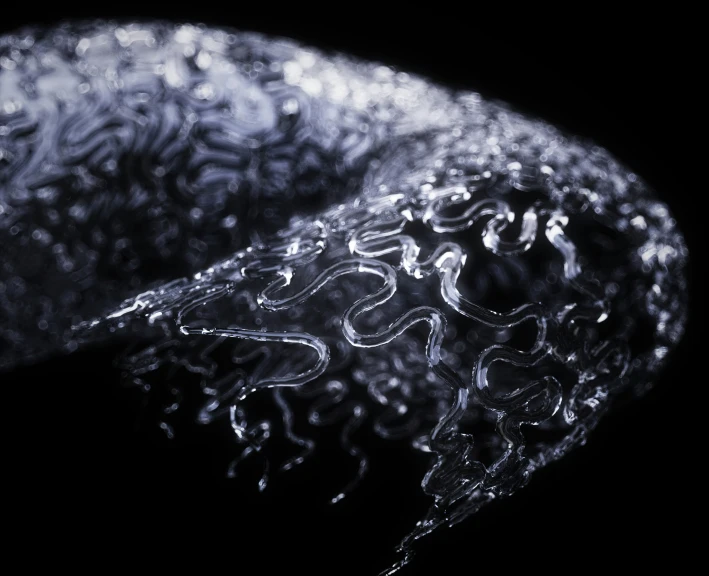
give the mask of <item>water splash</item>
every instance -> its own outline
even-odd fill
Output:
[[[168,390],[159,425],[168,438],[177,433],[170,418],[181,406],[187,373],[195,375],[205,399],[195,418],[203,424],[227,418],[240,448],[226,472],[234,477],[245,460],[261,459],[260,490],[266,488],[272,468],[269,445],[277,419],[296,453],[278,467],[285,472],[305,463],[317,447],[312,439],[294,431],[301,414],[290,406],[296,398],[311,402],[304,416],[313,427],[341,422],[340,444],[357,464],[353,480],[330,498],[337,504],[365,477],[370,461],[350,436],[368,422],[382,439],[403,438],[432,461],[421,487],[432,499],[430,511],[401,542],[402,559],[383,573],[393,574],[411,560],[415,541],[442,525],[459,523],[492,499],[513,494],[539,469],[581,444],[618,397],[644,394],[683,332],[686,319],[686,245],[665,205],[653,197],[644,182],[602,150],[473,93],[452,91],[385,66],[324,54],[289,41],[196,26],[93,22],[22,31],[0,38],[0,338],[0,367],[5,370],[115,338],[132,342],[118,362],[130,382],[151,394]],[[264,415],[250,410],[252,397],[264,397],[271,407]]]

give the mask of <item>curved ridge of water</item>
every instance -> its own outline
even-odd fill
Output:
[[[421,488],[433,499],[428,513],[400,543],[401,559],[381,574],[393,574],[411,561],[416,541],[440,526],[457,524],[494,499],[512,495],[538,470],[581,444],[619,397],[643,395],[682,336],[687,315],[686,244],[667,208],[641,180],[606,151],[470,92],[456,92],[381,64],[364,62],[256,34],[164,23],[125,24],[84,21],[0,37],[0,303],[0,367],[4,370],[122,337],[133,344],[118,361],[132,383],[150,394],[170,390],[158,425],[172,438],[171,415],[182,406],[184,372],[196,378],[205,399],[195,418],[204,424],[227,418],[240,449],[226,472],[235,477],[245,458],[262,458],[261,491],[270,480],[269,442],[279,425],[295,453],[277,467],[284,472],[306,462],[317,446],[296,424],[303,415],[290,406],[297,398],[310,403],[305,415],[309,426],[341,425],[340,446],[356,463],[355,477],[329,500],[337,504],[364,480],[370,460],[352,440],[353,431],[369,423],[382,439],[407,438],[412,448],[432,458]],[[255,415],[248,404],[255,396],[268,398],[270,412]],[[367,402],[352,392],[363,388]]]

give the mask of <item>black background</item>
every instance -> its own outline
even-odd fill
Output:
[[[396,444],[372,449],[372,470],[360,489],[334,509],[323,503],[353,470],[323,457],[280,481],[277,477],[262,496],[253,486],[224,479],[224,453],[228,445],[219,431],[195,431],[168,443],[148,427],[137,427],[139,398],[119,386],[109,351],[84,354],[2,376],[4,516],[14,550],[25,563],[67,567],[87,566],[100,573],[125,560],[135,569],[147,568],[149,560],[185,562],[197,554],[199,573],[227,569],[237,574],[374,574],[391,562],[393,546],[423,514],[428,503],[419,487],[424,465]],[[2,33],[29,23],[49,23],[67,17],[155,17],[236,27],[298,38],[312,45],[343,50],[506,101],[600,143],[644,177],[668,203],[685,234],[697,265],[696,198],[700,191],[690,141],[699,130],[699,114],[690,102],[693,52],[684,39],[690,16],[644,14],[643,21],[619,21],[617,14],[580,12],[557,21],[550,7],[531,20],[506,6],[487,15],[470,6],[434,3],[406,14],[362,5],[337,4],[305,12],[294,2],[286,6],[226,4],[180,8],[139,3],[114,9],[69,5],[49,7],[18,6],[20,13],[2,15]],[[693,297],[689,329],[655,389],[647,397],[610,413],[585,447],[535,475],[529,486],[507,500],[494,503],[455,529],[444,529],[420,543],[416,560],[407,574],[464,574],[498,565],[506,572],[521,569],[572,572],[623,565],[640,570],[669,563],[681,574],[692,555],[692,523],[702,520],[703,483],[695,470],[695,459],[701,459],[703,441],[695,435],[700,379],[691,372],[700,307]],[[363,433],[357,440],[363,447],[372,441]]]

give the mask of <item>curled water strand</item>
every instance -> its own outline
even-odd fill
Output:
[[[207,335],[221,337],[247,339],[262,342],[275,342],[304,345],[315,350],[317,357],[315,365],[305,372],[293,376],[267,377],[262,379],[241,390],[237,396],[237,400],[243,400],[249,395],[261,389],[267,388],[299,386],[316,378],[325,372],[329,359],[329,349],[322,340],[304,333],[272,333],[234,328],[203,328],[199,329],[181,325],[180,332],[185,335]]]
[[[412,236],[398,234],[403,228],[408,219],[404,217],[398,220],[388,221],[361,228],[353,234],[349,244],[351,251],[363,256],[378,257],[401,250],[401,267],[409,274],[417,278],[424,278],[434,273],[439,274],[441,285],[441,293],[446,303],[462,315],[495,328],[509,328],[529,319],[535,320],[538,328],[534,349],[540,348],[546,338],[546,320],[539,305],[527,304],[506,313],[498,313],[480,306],[466,299],[461,295],[456,286],[458,278],[468,256],[458,244],[449,242],[441,243],[426,260],[418,262],[420,247]],[[479,212],[474,218],[467,214],[464,229],[470,226],[477,217],[485,215],[499,215],[497,211],[492,210],[486,213]],[[523,238],[528,235],[523,231]]]
[[[296,435],[293,430],[293,413],[281,390],[276,387],[273,391],[274,398],[282,413],[286,438],[291,442],[296,445],[303,448],[302,452],[286,461],[281,465],[280,470],[287,471],[304,462],[307,457],[311,455],[314,449],[315,445],[314,441]]]

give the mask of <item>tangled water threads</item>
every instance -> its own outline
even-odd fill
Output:
[[[237,476],[244,460],[262,460],[261,490],[270,482],[269,443],[278,429],[295,452],[278,467],[284,471],[306,462],[317,446],[294,430],[302,414],[290,407],[297,398],[310,403],[305,417],[313,427],[341,422],[340,445],[357,462],[355,478],[330,498],[335,504],[353,490],[369,469],[368,456],[351,440],[354,432],[369,421],[381,439],[403,438],[432,461],[421,487],[434,500],[428,513],[401,542],[402,560],[383,573],[394,573],[409,561],[415,541],[441,525],[458,523],[494,498],[510,495],[526,483],[533,472],[581,444],[618,397],[645,393],[683,332],[686,316],[686,245],[665,205],[654,198],[643,181],[601,149],[469,92],[454,92],[390,68],[251,34],[163,23],[123,25],[95,22],[19,32],[0,39],[0,334],[0,365],[4,370],[114,338],[133,342],[118,362],[130,381],[164,402],[160,427],[172,437],[171,415],[180,408],[186,386],[200,386],[205,399],[195,418],[205,424],[225,418],[241,448],[227,471]],[[268,398],[270,408],[260,413],[249,403],[253,397]]]

